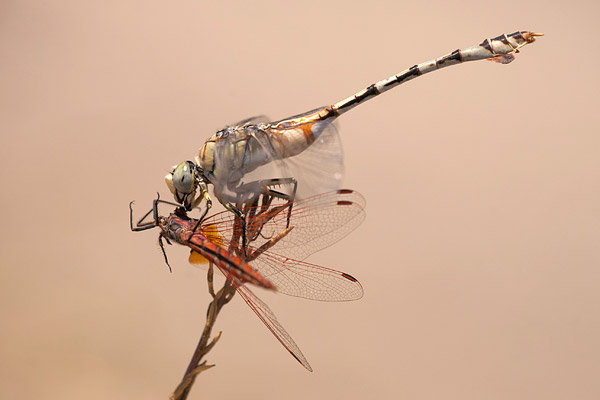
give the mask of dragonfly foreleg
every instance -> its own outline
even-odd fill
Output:
[[[149,229],[155,228],[157,225],[156,221],[142,222],[153,212],[154,208],[149,210],[134,226],[133,221],[133,212],[132,208],[134,201],[129,202],[130,214],[130,227],[132,231],[141,231]]]
[[[159,225],[159,221],[158,204],[161,203],[175,206],[176,207],[180,207],[180,205],[175,203],[162,200],[160,200],[160,196],[157,192],[157,197],[153,202],[153,207],[145,214],[142,217],[134,227],[133,220],[133,212],[132,208],[134,201],[129,202],[130,214],[130,227],[132,231],[141,231],[154,228]],[[143,222],[151,214],[153,214],[153,221]]]
[[[212,206],[212,201],[208,192],[208,187],[204,181],[198,181],[197,186],[200,192],[199,196],[192,208],[194,208],[198,206],[202,199],[204,199],[206,203],[206,207],[194,229],[194,233],[198,227],[199,223],[205,218],[208,212]]]

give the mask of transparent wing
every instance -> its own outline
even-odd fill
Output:
[[[320,123],[324,125],[318,138],[300,154],[292,157],[280,159],[275,162],[281,172],[282,177],[293,177],[298,181],[297,200],[340,188],[342,183],[344,172],[342,143],[335,124],[330,121]]]
[[[359,282],[350,275],[340,271],[303,262],[302,259],[338,241],[357,227],[364,219],[365,200],[360,193],[350,190],[339,190],[290,203],[243,208],[246,219],[246,255],[251,265],[263,276],[273,283],[279,292],[293,296],[322,301],[342,301],[355,300],[362,297],[363,289]],[[200,227],[202,233],[217,245],[230,249],[240,249],[241,224],[231,212],[224,212],[205,219]]]
[[[271,247],[269,251],[297,260],[303,260],[310,255],[327,247],[339,241],[361,224],[365,217],[364,207],[366,199],[359,193],[352,190],[337,190],[290,203],[271,205],[267,208],[259,207],[244,208],[245,215],[255,215],[246,221],[248,248],[253,251],[259,248],[286,228],[291,227],[291,231]],[[235,227],[235,216],[230,212],[226,211],[207,218],[203,221],[200,230],[209,238],[226,248],[230,246]]]
[[[265,250],[260,256],[251,263],[262,275],[275,285],[277,291],[287,295],[314,300],[335,302],[357,300],[363,296],[363,289],[360,283],[351,275],[332,269],[288,258]]]
[[[235,123],[229,126],[242,126],[267,122],[269,121],[269,118],[265,115],[257,115],[242,120]]]
[[[298,182],[297,199],[340,188],[344,172],[342,143],[332,120],[304,122],[302,117],[316,113],[320,108],[303,114],[287,118],[281,121],[266,123],[258,122],[265,120],[263,116],[250,118],[242,121],[223,130],[223,135],[215,142],[214,185],[219,197],[234,202],[236,185],[279,178],[294,178]],[[315,133],[314,141],[309,145],[301,132],[308,131]],[[241,144],[240,138],[247,140]]]
[[[242,284],[238,279],[226,273],[226,271],[222,271],[231,284],[236,288],[236,290],[248,305],[256,314],[278,340],[300,364],[310,371],[313,371],[309,363],[298,346],[292,338],[278,321],[276,316],[267,305],[254,294],[247,286]]]

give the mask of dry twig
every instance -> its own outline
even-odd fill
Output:
[[[207,365],[206,362],[201,359],[211,350],[221,337],[221,332],[217,333],[212,340],[209,341],[210,336],[217,317],[223,306],[229,302],[235,293],[235,289],[227,280],[221,289],[215,295],[213,281],[213,266],[211,262],[207,276],[209,292],[212,296],[213,300],[210,304],[207,311],[207,320],[200,339],[192,358],[182,380],[170,397],[171,400],[186,400],[188,395],[197,375],[201,372],[213,367],[215,365]]]

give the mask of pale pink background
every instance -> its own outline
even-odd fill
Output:
[[[256,290],[299,344],[315,370],[311,375],[289,356],[239,297],[225,308],[216,325],[224,337],[207,359],[218,367],[200,376],[190,398],[301,399],[600,399],[600,226],[599,9],[597,1],[458,2],[372,1],[264,2],[252,5],[246,2],[78,1],[36,2],[4,0],[0,5],[1,257],[0,397],[4,399],[165,399],[181,378],[202,327],[208,302],[204,271],[188,266],[186,248],[169,248],[174,273],[169,274],[157,245],[157,231],[131,233],[128,224],[128,201],[136,199],[138,212],[148,208],[157,191],[168,194],[162,178],[172,165],[192,156],[207,137],[228,123],[261,113],[281,118],[334,102],[405,68],[490,37],[523,29],[545,32],[547,36],[522,51],[515,63],[505,66],[482,62],[454,67],[418,79],[360,107],[339,120],[346,158],[346,185],[363,193],[368,201],[366,222],[346,239],[309,260],[355,274],[365,287],[364,299],[339,305],[311,302]]]

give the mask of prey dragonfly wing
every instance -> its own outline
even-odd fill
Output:
[[[360,193],[346,188],[287,203],[247,206],[242,209],[245,220],[242,225],[240,218],[227,211],[216,214],[201,221],[198,230],[211,240],[242,258],[246,256],[240,250],[261,255],[253,257],[251,264],[259,273],[273,283],[279,292],[287,295],[322,301],[343,301],[359,299],[362,295],[362,287],[351,275],[332,269],[301,261],[309,256],[339,241],[362,223],[365,217],[365,199]],[[242,233],[245,228],[246,244],[240,246]],[[189,261],[194,262],[193,253]]]
[[[215,196],[229,210],[241,215],[235,203],[241,192],[248,190],[247,183],[254,179],[264,183],[255,187],[256,194],[268,189],[270,178],[282,178],[299,181],[300,196],[307,188],[318,194],[339,186],[343,173],[343,160],[341,142],[332,124],[338,117],[366,101],[419,76],[459,63],[488,59],[505,65],[515,59],[514,54],[543,34],[526,31],[518,31],[511,34],[504,34],[492,39],[487,39],[476,45],[456,50],[438,58],[415,65],[386,79],[379,81],[356,93],[331,105],[313,110],[303,114],[272,122],[265,122],[264,118],[246,120],[218,131],[203,144],[193,162],[186,161],[174,167],[173,171],[164,178],[175,199],[189,211],[206,200],[205,216],[212,203],[208,191],[208,185],[213,184]],[[275,177],[269,169],[261,173],[261,168],[275,165],[280,171]],[[295,192],[284,194],[289,200],[293,199]]]
[[[265,303],[253,293],[247,285],[243,284],[236,278],[225,274],[226,278],[234,287],[239,294],[260,319],[272,333],[275,337],[298,362],[309,371],[314,371],[300,349],[291,336],[278,321],[276,316],[266,303]]]
[[[245,222],[227,211],[201,221],[189,217],[181,207],[168,217],[159,216],[157,207],[160,200],[155,200],[153,210],[149,211],[134,227],[131,215],[131,230],[143,230],[158,226],[162,230],[159,239],[163,237],[189,247],[192,252],[189,262],[196,263],[199,256],[215,264],[244,300],[286,349],[308,370],[313,370],[298,346],[281,325],[269,307],[254,294],[245,283],[251,283],[286,294],[321,301],[346,301],[360,299],[363,293],[362,287],[356,279],[347,273],[307,263],[274,253],[271,249],[304,257],[339,240],[359,225],[364,218],[364,199],[359,193],[349,190],[341,190],[294,203],[274,205],[269,200],[258,206],[242,208],[247,219]],[[155,219],[151,222],[142,222],[152,211]],[[246,245],[242,239],[241,229],[246,229]],[[315,236],[323,240],[311,244]],[[254,267],[250,267],[247,262],[253,263]],[[307,233],[313,230],[312,237]]]

